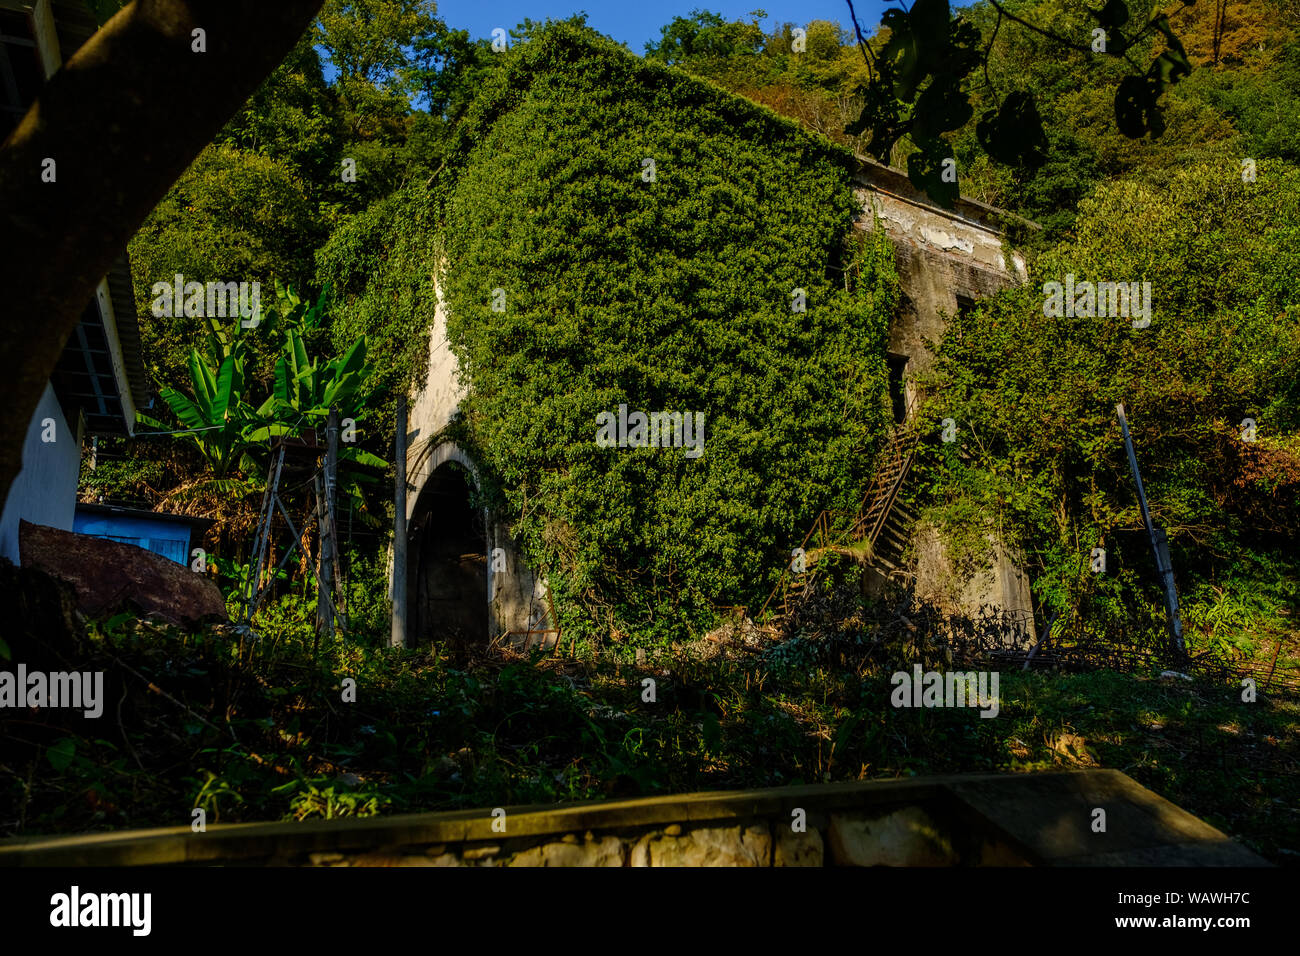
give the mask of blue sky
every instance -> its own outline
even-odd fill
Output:
[[[804,23],[816,19],[837,20],[847,29],[850,24],[846,0],[650,0],[644,3],[633,0],[437,0],[438,15],[451,27],[468,30],[473,38],[489,37],[494,27],[512,28],[526,18],[541,22],[548,18],[561,19],[586,11],[590,26],[628,45],[633,52],[642,54],[647,40],[659,40],[660,28],[677,16],[687,16],[697,8],[721,14],[726,20],[747,19],[750,11],[761,8],[770,15],[761,23],[766,29],[783,22]],[[899,5],[881,0],[853,0],[864,33],[871,34],[885,8]]]

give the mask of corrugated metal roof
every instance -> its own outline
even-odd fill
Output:
[[[149,404],[153,388],[145,370],[128,253],[123,252],[110,269],[107,279],[125,370],[128,380],[125,384],[137,408],[146,408]]]
[[[75,427],[77,411],[84,414],[88,432],[96,434],[126,434],[128,425],[121,396],[121,384],[114,370],[108,334],[96,301],[92,300],[87,306],[67,342],[51,377],[51,383],[63,409],[68,425]]]
[[[160,512],[124,506],[104,504],[77,503],[76,512],[112,517],[145,519],[185,525],[201,532],[205,531],[215,523],[215,519],[165,512]]]

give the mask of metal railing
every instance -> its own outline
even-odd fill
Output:
[[[919,434],[913,420],[896,429],[882,457],[883,465],[878,469],[859,509],[845,525],[835,520],[847,512],[828,510],[821,511],[799,546],[805,555],[840,549],[849,543],[866,542],[868,555],[874,555],[876,545],[914,461]],[[784,567],[778,581],[760,609],[758,619],[762,620],[772,602],[780,595],[782,612],[787,614],[791,589],[805,589],[816,570],[795,571],[790,562]],[[792,577],[797,573],[804,575],[797,580]],[[808,548],[809,543],[815,541],[814,547]]]

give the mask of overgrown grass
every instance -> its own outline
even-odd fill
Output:
[[[1096,766],[1117,768],[1277,862],[1294,862],[1300,845],[1299,702],[1268,696],[1243,704],[1239,687],[1138,674],[1002,672],[1000,715],[984,720],[975,709],[893,709],[889,674],[917,659],[915,645],[869,638],[860,618],[850,617],[836,634],[794,638],[743,661],[680,645],[641,665],[614,653],[574,660],[482,654],[457,662],[435,649],[404,652],[338,641],[311,660],[311,632],[301,623],[252,643],[226,628],[185,635],[122,617],[94,626],[81,667],[106,670],[109,698],[98,738],[12,720],[0,772],[0,819],[7,834],[189,824],[193,807],[206,809],[208,822],[364,815],[952,772],[1026,772]],[[355,702],[344,702],[343,679],[356,680]],[[656,680],[654,703],[642,700],[646,677]],[[283,609],[272,619],[293,621]]]

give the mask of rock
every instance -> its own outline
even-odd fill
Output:
[[[425,852],[427,856],[435,857],[443,855],[446,851],[446,844],[437,844],[426,847]]]
[[[623,842],[616,836],[608,836],[596,841],[590,841],[580,844],[565,842],[554,842],[540,845],[521,852],[510,861],[509,866],[528,867],[619,867],[624,866],[625,850]]]
[[[677,824],[672,824],[665,828],[663,832],[668,836],[677,836],[681,835],[683,831],[681,826]]]
[[[824,846],[821,833],[814,828],[802,833],[792,832],[788,826],[778,826],[774,852],[774,867],[820,867],[824,865]]]
[[[674,838],[666,833],[652,833],[645,836],[633,847],[630,859],[630,866],[732,866],[765,867],[770,865],[772,850],[772,839],[765,824],[743,827],[698,828]]]
[[[487,845],[465,849],[462,854],[462,859],[466,861],[473,861],[483,859],[497,855],[500,851],[501,847],[498,845]]]
[[[390,849],[365,853],[354,856],[351,861],[351,865],[359,867],[460,867],[465,865],[455,853],[444,853],[437,855],[427,852],[422,854]],[[349,865],[347,862],[335,865]]]
[[[318,852],[309,854],[309,859],[312,866],[323,866],[338,863],[346,859],[342,853],[327,853]]]
[[[228,620],[225,602],[218,588],[208,577],[145,549],[107,539],[65,531],[22,521],[18,532],[22,567],[40,569],[73,585],[79,610],[91,617],[99,617],[127,605],[175,624],[190,625],[210,619]]]
[[[76,591],[71,585],[39,569],[19,567],[0,557],[0,593],[5,596],[4,614],[0,616],[0,637],[8,645],[14,662],[22,661],[28,664],[30,670],[57,670],[66,668],[66,662],[81,657],[81,642],[84,632],[77,620]]]
[[[908,807],[889,814],[872,818],[839,814],[832,815],[829,836],[831,855],[835,864],[845,866],[929,866],[952,865],[957,861],[951,844],[927,813],[916,807]]]
[[[1066,732],[1062,732],[1054,737],[1051,743],[1052,749],[1069,763],[1085,766],[1097,766],[1097,762],[1088,751],[1086,745],[1086,740],[1082,737]],[[1159,726],[1152,728],[1158,730]]]

